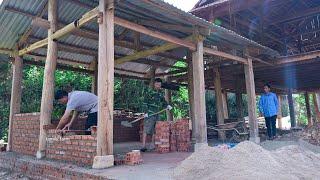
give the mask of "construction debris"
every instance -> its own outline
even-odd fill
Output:
[[[320,155],[304,149],[299,146],[286,146],[274,151],[269,151],[254,143],[247,141],[238,144],[235,148],[229,149],[223,149],[212,147],[203,147],[198,151],[194,153],[180,164],[174,171],[174,178],[177,179],[223,179],[302,179],[315,179],[320,177],[319,167],[320,169]]]

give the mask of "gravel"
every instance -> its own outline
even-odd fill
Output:
[[[177,179],[230,179],[316,179],[320,177],[320,155],[302,147],[301,145],[292,143],[290,142],[286,144],[274,145],[272,149],[276,150],[268,150],[257,144],[247,141],[246,141],[239,144],[234,148],[227,150],[211,147],[204,147],[197,152],[194,153],[180,164],[179,166],[174,169],[174,178]],[[273,143],[279,143],[273,140],[269,145]],[[268,147],[268,144],[263,145]]]

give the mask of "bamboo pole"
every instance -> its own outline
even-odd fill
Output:
[[[67,25],[61,29],[55,32],[51,35],[51,39],[54,40],[55,40],[64,36],[81,27],[92,20],[98,16],[98,8],[94,8],[94,9],[84,14],[80,19],[73,22]],[[21,56],[36,49],[40,48],[48,44],[48,38],[43,39],[21,50],[19,50],[19,56]],[[56,25],[57,27],[57,23],[55,23]]]

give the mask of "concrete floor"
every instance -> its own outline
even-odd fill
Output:
[[[154,153],[148,152],[150,153],[142,153],[142,157],[144,161],[143,164],[134,166],[126,166],[128,165],[116,166],[108,169],[100,170],[93,170],[95,175],[102,175],[106,177],[114,179],[127,180],[151,180],[149,179],[156,180],[166,180],[172,179],[173,170],[177,165],[191,154],[191,153],[182,152],[178,152],[162,154]]]

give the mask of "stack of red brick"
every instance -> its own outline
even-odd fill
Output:
[[[182,152],[186,152],[190,151],[191,146],[191,142],[189,126],[189,120],[187,119],[181,119],[175,123],[175,128],[177,147],[177,151]]]
[[[133,150],[133,151],[126,154],[126,158],[125,163],[127,165],[138,165],[142,163],[143,162],[141,154],[139,150]]]
[[[167,153],[171,151],[187,152],[190,151],[191,146],[189,124],[189,120],[187,119],[182,119],[175,122],[173,122],[161,121],[157,122],[155,132],[156,130],[155,137],[156,151],[160,153]]]
[[[170,122],[164,121],[159,121],[156,123],[155,130],[155,141],[156,151],[159,153],[166,153],[170,152],[170,142],[169,137],[170,139]]]
[[[13,116],[12,131],[12,149],[14,152],[18,152],[24,154],[31,155],[35,155],[38,148],[39,143],[40,125],[40,113],[27,113],[23,114],[16,114]]]
[[[79,165],[92,165],[94,157],[95,157],[96,153],[96,137],[89,135],[71,135],[62,137],[56,134],[54,130],[48,130],[47,147],[46,152],[47,158],[66,161],[75,163]]]

